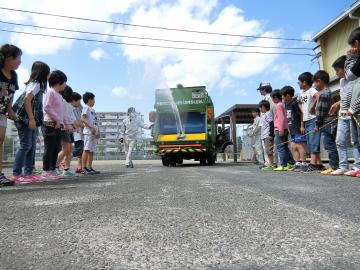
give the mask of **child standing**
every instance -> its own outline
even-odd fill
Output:
[[[360,110],[360,80],[358,79],[360,76],[360,26],[352,31],[348,39],[348,43],[352,48],[347,52],[345,64],[345,79],[351,83],[350,85],[352,94],[351,95],[350,108],[348,111],[348,115],[352,116],[351,123],[350,121],[351,139],[354,150],[354,155],[355,161],[352,170],[344,174],[347,176],[355,176],[360,177],[360,127],[358,124],[360,121],[360,116],[358,113]],[[357,159],[357,154],[359,154],[359,159]]]
[[[41,176],[32,175],[33,168],[34,156],[36,148],[36,138],[37,128],[43,124],[43,94],[47,87],[47,82],[50,71],[49,66],[45,63],[38,61],[33,63],[29,80],[25,83],[26,87],[24,93],[18,98],[13,107],[13,109],[17,116],[15,123],[18,133],[20,141],[20,147],[16,154],[13,166],[13,175],[12,179],[16,182],[29,182],[42,180]],[[24,166],[24,172],[21,170]]]
[[[280,90],[276,90],[271,93],[271,96],[275,105],[274,125],[275,135],[275,143],[277,148],[280,164],[274,171],[286,171],[292,168],[293,160],[292,155],[289,149],[287,140],[289,136],[288,131],[288,126],[286,113],[282,101],[282,95]]]
[[[21,58],[22,52],[18,47],[9,44],[5,44],[0,47],[0,70],[1,68],[0,77],[0,186],[10,186],[14,184],[14,181],[7,179],[2,172],[3,162],[3,148],[7,124],[6,114],[8,114],[8,118],[15,119],[15,114],[11,108],[15,91],[19,89],[17,75],[15,71],[21,63]]]
[[[253,149],[256,156],[256,159],[259,164],[264,165],[264,161],[263,152],[261,141],[261,130],[260,119],[259,113],[260,115],[260,111],[257,107],[257,109],[252,110],[252,115],[254,119],[254,120],[253,124],[249,127],[249,135],[251,138],[251,144]]]
[[[95,111],[93,107],[95,103],[95,95],[89,92],[85,92],[83,96],[83,101],[85,105],[82,112],[82,117],[81,119],[85,127],[83,132],[84,134],[84,150],[82,156],[82,174],[96,174],[100,173],[92,168],[93,156],[94,152],[96,151],[97,139],[99,139],[99,133],[97,125],[97,119]]]
[[[44,121],[42,129],[44,140],[43,170],[42,177],[50,179],[58,179],[62,177],[55,171],[57,159],[61,144],[61,131],[64,127],[64,123],[66,111],[63,103],[63,99],[60,92],[64,91],[66,85],[67,77],[62,71],[57,70],[50,73],[49,82],[50,89],[46,92],[44,100]]]
[[[347,115],[350,105],[352,93],[352,83],[345,79],[345,68],[346,55],[340,57],[334,62],[332,66],[335,70],[337,75],[340,79],[340,101],[333,104],[330,110],[330,114],[334,115],[338,109],[339,111],[339,115],[337,131],[336,140],[337,149],[339,157],[339,169],[331,173],[331,175],[342,175],[348,173],[349,167],[348,157],[348,153],[347,149],[349,144],[350,139],[351,127],[351,116]],[[355,161],[354,162],[353,168],[355,175],[360,168],[360,152],[358,148],[354,146],[353,151]]]
[[[329,81],[330,81],[329,74],[323,70],[319,70],[319,71],[315,73],[313,79],[315,87],[320,94],[316,105],[316,125],[315,130],[316,132],[320,131],[323,136],[324,147],[328,151],[329,161],[330,168],[322,171],[321,174],[329,174],[339,168],[339,160],[338,153],[336,147],[336,134],[337,124],[333,115],[329,115],[330,109],[333,104],[333,100],[332,98],[331,91],[328,87]]]
[[[307,166],[306,161],[306,136],[302,135],[305,133],[304,124],[302,119],[302,113],[300,109],[296,98],[294,98],[295,91],[293,87],[289,86],[284,86],[281,90],[285,106],[289,131],[291,138],[291,146],[293,157],[295,160],[295,167],[290,171],[302,171]]]
[[[261,113],[262,112],[263,113],[261,127],[261,138],[264,151],[267,158],[266,159],[265,167],[262,168],[262,170],[272,170],[275,168],[273,167],[274,161],[273,150],[274,130],[273,115],[271,110],[270,109],[270,103],[264,100],[259,103],[259,108]]]
[[[58,155],[57,168],[58,172],[60,172],[59,168],[61,163],[63,171],[61,172],[62,176],[66,177],[70,177],[75,175],[70,171],[70,165],[72,154],[72,143],[74,142],[73,131],[76,126],[76,119],[74,113],[74,108],[71,104],[71,96],[73,92],[72,88],[67,85],[64,90],[61,94],[63,98],[63,101],[66,113],[65,114],[65,123],[64,130],[61,131],[61,142],[62,148]]]
[[[315,132],[316,122],[315,107],[319,94],[316,89],[312,88],[313,80],[312,74],[308,72],[304,72],[298,76],[298,84],[302,92],[298,97],[298,101],[301,109],[302,110],[304,126],[307,136],[307,145],[311,156],[311,160],[309,165],[302,171],[306,172],[321,171],[325,169],[325,168],[322,164],[320,156],[320,132]]]
[[[84,147],[83,134],[83,126],[81,122],[81,116],[83,108],[82,107],[81,102],[81,98],[82,98],[80,94],[74,91],[71,97],[71,103],[74,108],[74,113],[77,123],[78,127],[77,128],[74,132],[74,143],[73,156],[78,158],[77,159],[77,166],[75,172],[76,173],[80,173],[82,168],[82,155]]]

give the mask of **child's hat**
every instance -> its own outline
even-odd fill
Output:
[[[268,82],[261,82],[258,89],[256,90],[262,90],[262,89],[270,87],[271,89],[271,84]]]

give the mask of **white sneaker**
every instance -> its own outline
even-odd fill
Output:
[[[343,168],[340,168],[330,173],[330,175],[343,175],[348,172],[348,170]]]

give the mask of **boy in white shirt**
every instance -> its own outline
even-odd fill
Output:
[[[319,95],[318,91],[312,87],[313,81],[313,75],[309,72],[305,72],[300,74],[298,78],[298,84],[302,92],[298,97],[298,101],[302,112],[305,131],[307,135],[307,143],[308,149],[311,155],[311,161],[309,165],[303,169],[304,172],[321,171],[325,169],[325,168],[322,164],[320,156],[320,141],[321,135],[319,131],[315,132],[314,131],[316,124],[315,105]]]
[[[84,125],[84,131],[83,129],[84,139],[84,150],[82,156],[82,169],[81,174],[97,174],[101,172],[92,169],[93,155],[96,150],[97,142],[99,138],[99,133],[97,125],[97,119],[95,111],[93,107],[95,103],[95,95],[89,92],[85,92],[83,96],[83,102],[86,104],[83,108],[81,120]]]

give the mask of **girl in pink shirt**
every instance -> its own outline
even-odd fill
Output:
[[[275,143],[277,146],[277,150],[279,158],[280,166],[274,169],[274,171],[287,171],[293,167],[294,161],[291,153],[289,149],[287,141],[289,136],[287,119],[285,110],[284,106],[282,102],[282,94],[280,90],[274,90],[271,94],[272,99],[275,104],[274,121],[275,139]]]
[[[67,77],[62,71],[57,70],[52,72],[49,77],[49,84],[50,88],[45,95],[44,102],[44,121],[42,129],[44,140],[43,172],[42,177],[50,179],[57,179],[61,177],[55,170],[56,168],[57,157],[61,147],[61,131],[64,127],[66,113],[66,109],[63,102],[63,99],[60,92],[64,91],[66,85]]]

